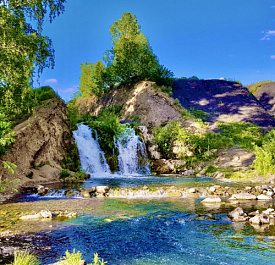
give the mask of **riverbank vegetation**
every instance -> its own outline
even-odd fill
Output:
[[[25,250],[27,251],[15,251],[15,253],[14,262],[10,265],[38,265],[42,263],[37,259],[36,255],[31,254],[29,250]],[[75,265],[79,264],[82,260],[82,254],[80,251],[76,252],[75,248],[71,254],[68,250],[65,252],[65,256],[61,257],[60,260],[61,264],[71,265]],[[89,265],[103,265],[108,263],[109,262],[102,260],[104,259],[100,259],[97,253],[95,253],[93,259],[92,263],[86,264]]]

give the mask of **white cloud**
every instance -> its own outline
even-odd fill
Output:
[[[270,40],[271,37],[275,36],[275,30],[270,30],[268,31],[264,31],[263,33],[265,34],[263,38],[259,39],[262,40]]]
[[[74,93],[78,91],[78,87],[76,86],[71,87],[66,89],[59,89],[58,92],[61,93]]]
[[[275,55],[271,55],[270,57],[271,59],[275,59]]]
[[[57,79],[48,79],[44,82],[47,83],[58,83]]]

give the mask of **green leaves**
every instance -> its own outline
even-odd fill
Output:
[[[82,74],[80,78],[80,90],[84,96],[91,94],[101,95],[101,93],[109,87],[123,83],[128,84],[135,83],[142,80],[149,80],[154,81],[161,85],[172,85],[173,79],[173,73],[163,66],[159,64],[157,57],[153,53],[152,49],[149,44],[148,40],[141,31],[136,16],[129,13],[124,13],[119,20],[114,22],[110,29],[113,47],[105,52],[103,56],[105,66],[104,68],[100,60],[95,65],[92,63],[88,65],[85,61],[81,66]]]
[[[39,76],[44,67],[54,67],[54,52],[51,40],[47,37],[41,34],[43,22],[48,12],[51,21],[64,10],[64,4],[65,0],[35,0],[31,1],[25,0],[0,0],[0,104],[5,108],[6,112],[10,112],[15,111],[23,105],[25,93],[30,89],[29,86],[34,74],[35,67]],[[36,28],[31,24],[26,21],[31,19],[37,22]]]
[[[80,67],[82,73],[80,79],[80,88],[79,88],[81,92],[84,97],[88,95],[93,94],[97,95],[99,98],[102,94],[105,86],[104,77],[103,77],[105,72],[104,65],[101,61],[100,59],[96,64],[84,62]]]

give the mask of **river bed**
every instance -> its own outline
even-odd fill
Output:
[[[58,261],[67,249],[71,252],[75,249],[83,252],[83,257],[88,263],[92,261],[93,253],[97,253],[111,265],[171,264],[258,264],[275,264],[275,225],[253,226],[248,223],[234,223],[226,215],[237,206],[226,204],[201,204],[201,198],[163,198],[153,199],[147,198],[139,199],[105,198],[77,199],[51,199],[45,200],[24,201],[0,205],[1,221],[0,226],[2,231],[11,231],[13,234],[1,238],[1,249],[5,246],[24,248],[28,246],[36,253],[43,264],[48,264]],[[79,216],[72,219],[56,218],[46,221],[37,220],[27,221],[18,220],[18,215],[46,209],[56,211],[60,210],[77,211]],[[202,179],[201,184],[198,178],[173,178],[172,183],[164,179],[162,185],[176,185],[176,182],[199,185],[213,184],[210,179]],[[243,202],[241,206],[244,210],[251,211],[259,209],[275,208],[274,201],[266,202]],[[121,180],[116,179],[114,185],[132,185],[132,179],[128,184]],[[143,178],[141,185],[151,185],[148,179]],[[8,260],[3,257],[0,264],[7,264]],[[13,233],[20,233],[16,237]],[[87,181],[86,186],[91,184]]]

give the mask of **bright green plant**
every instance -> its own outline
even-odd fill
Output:
[[[65,0],[35,0],[31,1],[25,0],[0,0],[0,59],[0,105],[4,108],[6,112],[15,112],[23,107],[26,102],[25,97],[30,88],[30,81],[33,79],[35,68],[39,75],[45,67],[50,67],[54,66],[54,52],[51,40],[47,37],[42,35],[42,27],[45,20],[48,16],[50,23],[58,15],[64,11],[64,4]]]
[[[177,98],[174,100],[174,104],[180,106],[181,105],[178,99]]]
[[[59,260],[62,261],[62,265],[79,265],[79,264],[82,260],[82,254],[80,251],[76,252],[75,248],[71,254],[68,250],[65,252],[65,256],[64,256]],[[94,256],[92,263],[88,264],[89,265],[103,265],[108,263],[102,259],[102,260],[99,258],[97,253],[95,253]]]
[[[208,160],[216,156],[216,150],[223,149],[234,146],[234,144],[231,139],[229,139],[217,133],[205,133],[200,135],[190,133],[183,128],[178,122],[172,121],[169,125],[162,127],[155,127],[153,131],[154,140],[158,145],[158,149],[163,157],[169,158],[174,155],[173,152],[173,148],[175,145],[180,148],[180,152],[178,155],[191,163]]]
[[[60,260],[62,263],[62,265],[64,264],[69,265],[79,265],[79,264],[82,260],[82,254],[79,250],[76,254],[75,250],[76,252],[75,248],[71,254],[68,250],[65,252],[65,256],[63,256]]]
[[[110,29],[113,47],[105,52],[103,57],[105,65],[100,61],[95,64],[82,63],[81,68],[82,74],[80,78],[80,89],[83,96],[91,94],[95,94],[99,96],[110,88],[120,84],[132,84],[144,80],[154,81],[160,85],[166,85],[171,86],[173,82],[173,73],[162,65],[160,65],[158,59],[154,54],[148,40],[141,31],[136,16],[129,13],[124,13],[119,20],[114,22]]]
[[[259,175],[265,175],[268,173],[275,174],[275,128],[268,133],[264,136],[262,147],[256,146],[254,152],[256,156],[256,158],[254,161],[254,167],[257,171]]]
[[[14,262],[10,265],[37,265],[42,263],[32,254],[27,250],[25,251],[15,251]]]
[[[250,151],[254,150],[255,145],[257,146],[261,146],[263,138],[263,134],[261,128],[255,124],[246,122],[242,122],[236,123],[237,122],[233,122],[231,123],[226,124],[224,123],[220,123],[218,128],[221,130],[221,134],[231,139],[236,143],[242,148]]]
[[[103,265],[109,263],[106,261],[104,262],[103,258],[101,261],[99,257],[98,258],[98,253],[95,253],[94,256],[93,262],[90,264],[88,265]]]
[[[113,139],[119,135],[121,133],[125,131],[126,127],[125,125],[120,124],[119,114],[121,109],[121,106],[114,106],[112,107],[104,110],[97,118],[93,118],[87,119],[86,123],[90,126],[89,127],[96,130],[98,135],[98,140],[101,148],[105,153],[108,157],[113,155],[113,151],[115,147]]]
[[[83,96],[94,94],[98,96],[99,97],[101,96],[105,87],[104,76],[105,71],[104,66],[100,59],[96,64],[84,62],[80,67],[80,69],[82,73],[80,79],[80,88],[79,88]]]

